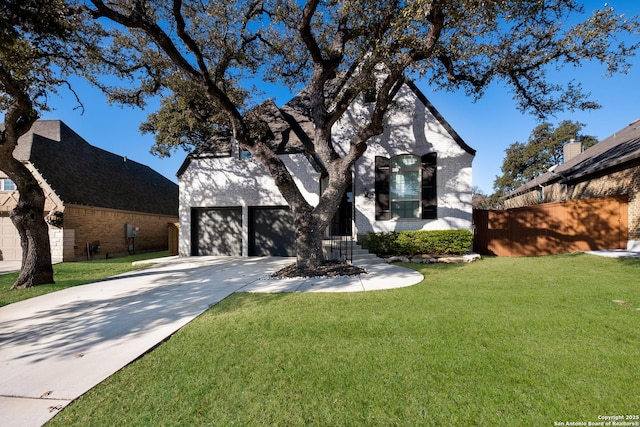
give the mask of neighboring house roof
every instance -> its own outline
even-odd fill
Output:
[[[320,171],[324,169],[320,161],[314,153],[313,140],[314,124],[311,114],[309,88],[305,88],[279,109],[272,100],[268,100],[252,110],[247,114],[254,114],[262,121],[268,125],[270,131],[267,140],[269,147],[277,153],[305,153],[316,170]],[[403,84],[407,85],[462,149],[474,156],[477,152],[468,145],[450,125],[413,82],[405,77],[394,89],[394,96]],[[192,159],[199,158],[214,157],[218,146],[224,145],[221,140],[232,136],[225,135],[211,144],[207,143],[197,148],[187,156],[177,173],[178,177],[182,175]],[[331,86],[329,90],[338,90]]]
[[[178,215],[178,185],[147,166],[91,145],[60,120],[43,120],[35,123],[30,132],[20,138],[18,146],[13,154],[18,160],[30,162],[62,201],[66,204],[70,204],[158,214]]]
[[[640,159],[640,119],[633,122],[626,127],[598,143],[566,162],[551,169],[547,172],[510,193],[507,197],[513,197],[526,192],[541,185],[546,185],[556,181],[568,182],[586,177],[593,174],[604,172],[611,169],[618,168],[629,162]]]

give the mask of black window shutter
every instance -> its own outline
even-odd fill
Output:
[[[430,153],[423,156],[421,160],[422,166],[422,219],[437,219],[437,190],[436,181],[437,161],[437,157],[436,153]]]
[[[375,220],[388,220],[391,218],[389,197],[390,187],[390,159],[376,155],[375,160]]]

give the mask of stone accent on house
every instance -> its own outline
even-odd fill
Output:
[[[51,251],[51,257],[52,263],[58,263],[64,261],[64,233],[63,229],[49,226],[49,236]]]

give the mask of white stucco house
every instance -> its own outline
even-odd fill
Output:
[[[472,228],[472,162],[476,153],[451,127],[413,82],[406,80],[395,89],[395,107],[388,112],[384,133],[372,139],[364,155],[356,162],[352,189],[345,196],[333,224],[327,231],[327,236],[337,234],[355,239],[370,231],[468,229]],[[260,164],[240,151],[230,136],[222,135],[187,156],[178,173],[179,183],[180,255],[230,255],[243,256],[264,255],[295,256],[293,220],[286,202],[277,189],[272,178]],[[269,145],[282,157],[304,195],[311,204],[317,203],[323,184],[323,166],[310,152],[312,122],[305,110],[307,99],[304,91],[279,109],[271,100],[260,106],[260,116],[269,126]],[[363,99],[353,104],[342,121],[335,124],[333,130],[334,143],[338,150],[345,145],[359,118],[368,112],[367,100]]]

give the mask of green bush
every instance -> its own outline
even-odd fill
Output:
[[[470,250],[473,240],[473,236],[471,232],[467,230],[421,230],[419,231],[398,231],[379,233],[374,233],[370,232],[363,236],[361,240],[363,245],[378,256],[393,255],[408,256],[410,257],[419,254],[446,255],[457,255],[466,253]]]

